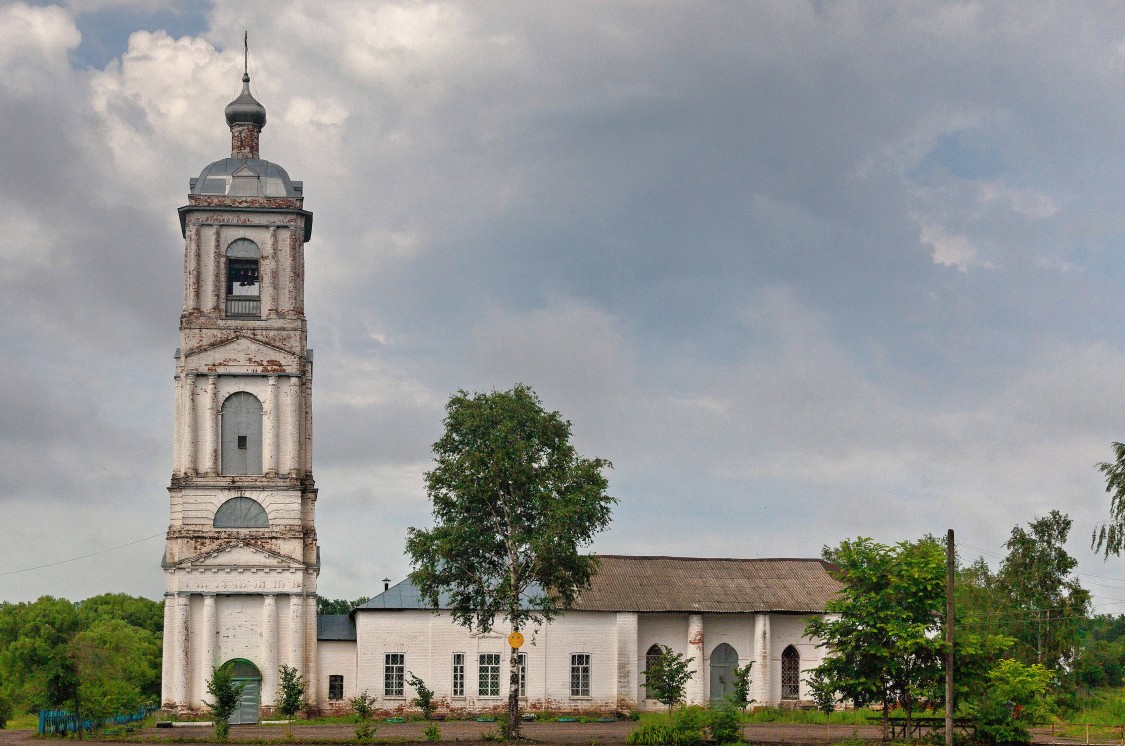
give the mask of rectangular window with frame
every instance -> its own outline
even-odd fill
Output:
[[[570,696],[575,698],[582,697],[590,697],[590,654],[584,653],[575,653],[571,655],[570,680]]]
[[[483,653],[479,655],[478,678],[478,695],[484,697],[500,697],[500,665],[501,655],[497,653]]]
[[[328,680],[328,700],[343,700],[343,675],[329,675]]]
[[[518,673],[519,677],[518,688],[518,696],[525,699],[527,695],[526,687],[527,675],[527,657],[526,653],[518,653]]]
[[[465,653],[454,653],[452,661],[452,697],[459,698],[465,697]]]
[[[404,697],[405,661],[405,653],[386,653],[385,657],[384,676],[384,697],[395,698]]]

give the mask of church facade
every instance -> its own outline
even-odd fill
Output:
[[[190,183],[187,204],[178,210],[184,241],[184,297],[176,355],[173,469],[169,492],[170,518],[162,564],[165,580],[162,704],[167,710],[202,710],[213,668],[229,665],[242,688],[242,704],[232,723],[255,722],[277,699],[280,665],[290,665],[307,680],[307,700],[323,710],[346,709],[348,699],[366,691],[384,711],[407,709],[414,694],[407,682],[414,673],[436,692],[440,707],[456,712],[502,708],[507,694],[507,629],[477,634],[454,624],[446,611],[426,609],[414,587],[405,580],[343,617],[317,617],[316,592],[321,559],[314,520],[317,494],[312,467],[312,351],[308,349],[304,301],[305,244],[312,238],[312,216],[303,206],[303,185],[258,152],[267,111],[251,94],[245,71],[242,93],[225,108],[232,139],[231,156],[211,163]],[[753,662],[751,697],[761,705],[808,700],[804,672],[820,663],[823,651],[803,633],[809,616],[821,614],[838,587],[824,561],[803,559],[754,560],[609,556],[600,556],[600,570],[573,610],[529,632],[521,653],[521,696],[529,709],[609,712],[656,707],[645,691],[643,673],[650,659],[664,646],[693,660],[687,700],[698,704],[730,695],[735,668]]]
[[[819,664],[825,651],[803,633],[809,617],[823,614],[825,602],[840,589],[826,561],[811,559],[726,559],[601,555],[598,572],[571,611],[525,633],[526,640],[521,649],[520,698],[528,710],[617,712],[664,707],[647,695],[643,674],[650,659],[666,648],[691,660],[685,700],[695,705],[726,699],[733,693],[735,669],[752,663],[750,697],[757,705],[794,705],[811,700],[805,673]],[[509,631],[500,619],[492,633],[476,633],[455,624],[446,610],[432,610],[424,602],[408,579],[388,589],[343,617],[320,617],[318,705],[325,709],[346,708],[348,699],[366,691],[382,710],[408,709],[415,694],[406,681],[410,672],[423,679],[443,710],[475,712],[505,708],[508,694]]]

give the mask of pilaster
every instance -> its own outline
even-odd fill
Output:
[[[687,657],[692,658],[691,669],[694,674],[688,681],[685,690],[685,699],[688,704],[701,705],[705,703],[705,677],[704,638],[703,617],[699,614],[692,614],[688,616],[687,645]]]
[[[176,617],[174,630],[175,644],[173,691],[173,700],[178,707],[188,707],[188,701],[190,677],[189,665],[190,595],[181,593],[176,595]]]
[[[755,620],[755,664],[753,670],[756,694],[754,696],[759,705],[766,706],[774,704],[771,694],[770,670],[772,657],[771,642],[770,615],[766,613],[758,613]]]
[[[278,687],[278,626],[276,604],[276,594],[266,594],[263,599],[262,620],[263,635],[261,648],[262,672],[263,679],[262,686],[262,696],[263,702],[270,703],[277,699]]]

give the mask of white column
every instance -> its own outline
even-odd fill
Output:
[[[298,314],[298,300],[297,289],[300,282],[298,251],[298,235],[295,227],[290,227],[288,231],[289,242],[288,271],[285,282],[287,299],[286,306],[293,316]]]
[[[270,226],[267,249],[268,253],[263,253],[259,263],[260,277],[261,314],[263,319],[271,318],[275,315],[276,305],[275,294],[277,267],[276,261],[277,253],[276,226]]]
[[[218,633],[216,606],[216,594],[206,592],[203,596],[203,619],[200,644],[200,670],[201,681],[207,681],[211,677],[213,668],[216,664],[216,645]]]
[[[290,595],[290,630],[289,665],[303,675],[305,670],[304,660],[305,656],[305,625],[304,596],[298,593]]]
[[[272,477],[277,476],[278,466],[278,422],[280,411],[278,404],[278,375],[269,375],[263,414],[263,447],[264,475]]]
[[[318,700],[318,672],[316,626],[317,611],[315,597],[309,596],[306,600],[305,608],[306,614],[305,630],[306,634],[306,654],[307,664],[306,673],[307,687],[306,694],[308,701],[315,705]]]
[[[264,595],[262,623],[263,636],[261,651],[261,659],[263,663],[262,678],[262,703],[273,703],[277,698],[278,671],[279,667],[278,654],[276,599],[274,594]]]
[[[200,262],[201,240],[201,230],[199,226],[193,226],[189,233],[189,274],[186,281],[189,295],[188,307],[189,312],[198,312],[200,308]]]
[[[301,376],[290,376],[288,380],[289,398],[288,404],[289,414],[287,421],[285,442],[286,458],[286,470],[290,478],[298,477],[300,472],[301,412]]]
[[[182,377],[183,383],[183,408],[184,412],[181,427],[183,467],[183,474],[193,476],[197,473],[196,422],[195,402],[196,390],[196,373],[187,373]]]
[[[173,656],[174,664],[173,697],[174,703],[177,708],[187,708],[190,704],[188,700],[190,675],[189,666],[189,608],[190,596],[185,593],[178,593],[176,597],[176,615],[175,626],[172,632],[175,638],[174,643],[175,647]]]
[[[164,619],[162,647],[162,684],[161,701],[163,707],[168,707],[173,701],[173,682],[175,677],[174,666],[174,638],[176,614],[176,598],[174,593],[164,593]]]
[[[769,706],[774,704],[770,682],[771,652],[771,641],[770,618],[767,613],[760,613],[756,615],[755,628],[755,662],[752,671],[752,677],[755,683],[756,694],[754,696],[759,706]]]
[[[639,694],[638,656],[638,615],[634,612],[617,612],[616,617],[616,629],[617,709],[621,711],[636,710]]]
[[[220,411],[218,401],[217,374],[209,374],[208,379],[206,416],[207,455],[206,474],[215,475],[219,474],[220,426]]]
[[[210,266],[210,296],[209,303],[211,314],[219,315],[220,303],[220,285],[225,282],[225,278],[222,274],[222,263],[220,259],[220,230],[218,226],[214,226],[212,230],[212,240]]]
[[[688,618],[688,648],[686,657],[694,659],[691,664],[691,669],[695,674],[688,680],[685,690],[685,698],[688,704],[701,705],[705,703],[704,656],[704,641],[703,618],[701,614],[691,614]]]
[[[173,477],[180,477],[185,471],[185,466],[183,450],[184,416],[184,393],[186,386],[186,380],[185,376],[177,374],[175,378],[173,437]]]

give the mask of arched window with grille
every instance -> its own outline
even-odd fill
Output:
[[[781,658],[781,700],[798,700],[800,693],[800,654],[793,645],[789,645],[783,652]]]
[[[223,475],[255,475],[262,474],[262,430],[263,408],[259,398],[248,392],[236,392],[227,397],[221,408],[221,470]]]

